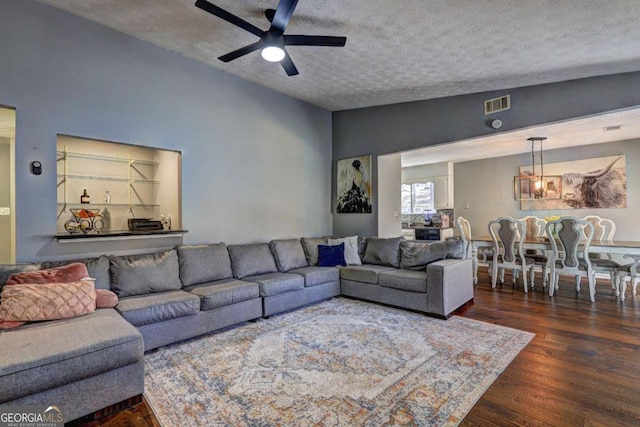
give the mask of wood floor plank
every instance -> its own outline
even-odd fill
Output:
[[[460,309],[456,315],[532,332],[537,335],[489,388],[459,425],[466,426],[553,426],[619,427],[640,425],[640,321],[640,295],[633,297],[628,289],[625,302],[615,296],[608,281],[599,279],[596,286],[596,303],[590,303],[586,280],[581,284],[582,290],[576,293],[572,277],[561,276],[559,292],[551,298],[543,287],[541,276],[536,276],[534,290],[524,293],[521,277],[513,287],[509,273],[505,278],[505,284],[492,289],[490,279],[485,269],[481,269],[473,303]],[[159,423],[144,400],[133,407],[111,415],[100,421],[100,426],[113,427],[133,426],[158,427]]]

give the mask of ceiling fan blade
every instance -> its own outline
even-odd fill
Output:
[[[217,6],[212,4],[205,0],[196,0],[195,6],[212,14],[222,19],[247,31],[259,37],[263,37],[264,31],[244,20],[236,16]]]
[[[269,22],[272,22],[274,18],[276,12],[275,9],[266,9],[264,13],[265,13],[265,16]]]
[[[241,48],[231,52],[219,57],[218,59],[224,62],[229,62],[247,54],[257,50],[261,48],[262,41],[259,41]]]
[[[300,74],[299,73],[288,53],[285,52],[285,56],[283,60],[281,61],[280,62],[282,66],[286,72],[288,76],[292,76]]]
[[[280,0],[271,24],[270,31],[275,30],[282,34],[283,34],[287,26],[295,8],[297,4],[298,0]]]
[[[346,41],[346,37],[324,36],[296,35],[284,35],[284,39],[285,45],[292,45],[315,46],[328,46],[341,47],[345,46]]]

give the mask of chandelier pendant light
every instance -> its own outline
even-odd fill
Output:
[[[514,200],[561,199],[561,194],[562,175],[544,175],[543,149],[542,144],[546,137],[532,137],[527,139],[531,144],[531,152],[532,162],[530,171],[525,171],[514,177]],[[536,165],[535,147],[535,143],[539,143],[539,165]]]

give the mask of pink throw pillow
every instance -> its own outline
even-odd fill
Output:
[[[28,322],[12,321],[0,321],[0,329],[10,329],[18,327],[23,325],[27,323]]]
[[[6,286],[2,289],[0,309],[0,322],[22,322],[64,319],[94,312],[96,307],[96,297],[95,286],[92,281],[76,281],[67,283],[21,284]]]
[[[111,308],[115,307],[118,303],[118,296],[113,292],[109,290],[103,289],[96,289],[96,308]]]
[[[57,283],[73,282],[81,280],[89,276],[86,266],[82,263],[73,263],[63,266],[49,269],[29,271],[19,273],[15,273],[9,276],[5,285],[28,284]]]

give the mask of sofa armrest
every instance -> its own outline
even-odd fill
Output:
[[[427,266],[427,285],[428,311],[446,318],[456,309],[473,299],[474,295],[474,291],[472,265],[472,259],[447,259],[432,263]]]

